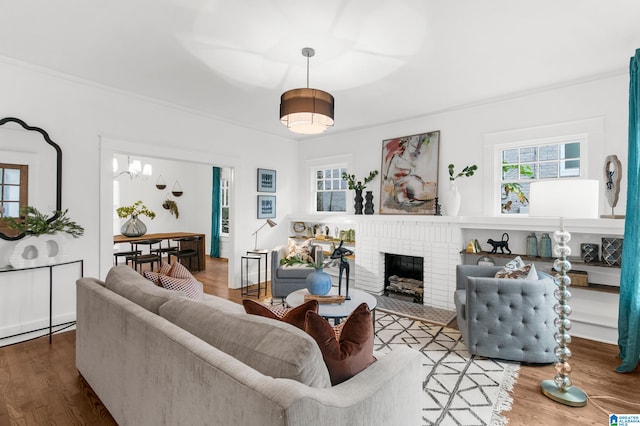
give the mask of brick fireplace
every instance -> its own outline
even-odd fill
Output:
[[[455,310],[453,299],[456,285],[455,280],[456,265],[461,263],[460,251],[462,246],[462,235],[457,218],[452,217],[404,218],[398,219],[398,216],[382,216],[362,217],[356,225],[356,257],[355,261],[356,287],[378,294],[383,294],[385,285],[385,253],[408,256],[420,257],[424,258],[423,271],[423,304],[434,307],[451,310]]]

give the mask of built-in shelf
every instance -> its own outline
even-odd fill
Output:
[[[485,256],[493,258],[501,258],[512,259],[519,255],[524,261],[533,262],[542,262],[553,263],[555,259],[553,258],[544,258],[537,256],[529,256],[522,254],[514,253],[510,254],[504,253],[493,253],[485,251],[473,253],[474,252],[461,251],[461,255],[470,256],[480,257]],[[571,288],[577,288],[591,291],[595,291],[619,294],[619,287],[613,285],[592,283],[590,282],[588,286],[574,286]],[[569,260],[573,266],[582,265],[577,267],[579,268],[582,266],[606,268],[620,270],[620,266],[611,266],[601,262],[585,262],[578,258],[571,258],[570,256]]]

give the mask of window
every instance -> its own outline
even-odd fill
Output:
[[[540,180],[557,179],[581,176],[581,147],[583,140],[579,138],[574,139],[551,143],[532,144],[531,142],[501,150],[500,210],[502,214],[517,214],[528,213],[530,183]]]
[[[221,179],[221,235],[229,235],[229,179]]]
[[[28,165],[8,164],[0,163],[0,217],[11,217],[16,218],[20,217],[20,211],[28,205]]]
[[[342,173],[346,172],[346,167],[341,166],[332,166],[318,167],[313,170],[313,178],[315,197],[315,212],[346,212],[346,204],[347,182],[341,178]]]

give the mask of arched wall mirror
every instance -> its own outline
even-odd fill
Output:
[[[12,117],[0,118],[0,238],[6,240],[17,240],[26,236],[7,227],[4,217],[20,217],[20,210],[25,206],[33,206],[42,213],[47,215],[62,209],[61,196],[62,154],[60,147],[51,140],[47,132],[40,128],[29,125],[20,119]],[[54,220],[55,216],[48,220]]]

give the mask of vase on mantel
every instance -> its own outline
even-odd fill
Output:
[[[362,190],[360,189],[356,189],[355,192],[356,193],[354,201],[354,210],[356,215],[362,215],[363,213],[363,203]]]
[[[448,190],[446,194],[445,203],[445,211],[447,216],[458,216],[460,210],[461,204],[461,196],[458,190],[457,186],[454,181],[450,181],[450,185]]]
[[[121,228],[121,234],[127,237],[138,237],[146,234],[147,230],[146,225],[139,219],[137,215],[134,215],[123,224]]]
[[[370,215],[374,214],[374,210],[373,197],[372,191],[366,191],[365,197],[364,214],[366,215]]]

